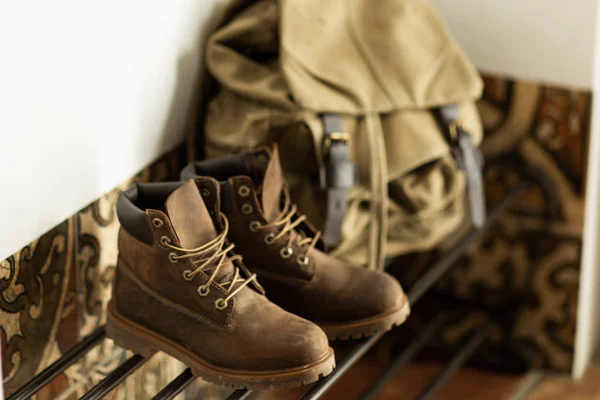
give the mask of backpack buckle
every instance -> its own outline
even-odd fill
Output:
[[[355,164],[350,158],[350,154],[348,146],[350,139],[350,135],[345,132],[331,132],[326,134],[323,142],[322,151],[323,164],[320,169],[320,185],[322,189],[341,188],[349,188],[355,185],[356,177]]]
[[[458,131],[461,130],[465,130],[462,120],[453,120],[448,122],[448,127],[451,141],[454,145],[458,143]]]
[[[348,143],[350,139],[350,135],[346,132],[332,132],[325,135],[322,151],[324,158],[328,155],[331,145],[336,142],[340,142],[344,144]]]

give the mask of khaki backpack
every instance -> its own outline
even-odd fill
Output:
[[[481,141],[482,129],[474,101],[481,95],[482,82],[476,70],[448,34],[441,20],[427,2],[419,0],[257,0],[233,2],[223,24],[210,36],[205,57],[209,80],[196,126],[204,129],[206,157],[212,158],[265,145],[277,144],[283,168],[293,199],[317,228],[322,229],[325,242],[334,254],[372,268],[382,268],[385,257],[429,249],[444,239],[461,224],[465,215],[465,194],[468,181],[473,221],[480,225],[485,215],[481,182],[481,164],[476,147]]]

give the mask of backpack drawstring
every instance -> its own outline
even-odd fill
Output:
[[[387,209],[388,194],[387,181],[388,176],[387,169],[387,161],[383,133],[380,116],[377,113],[365,115],[365,128],[369,149],[370,173],[370,180],[372,200],[370,205],[370,209],[372,216],[369,227],[368,264],[369,269],[383,270],[386,250],[388,226]]]

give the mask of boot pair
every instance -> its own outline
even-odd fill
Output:
[[[327,340],[364,337],[388,330],[404,321],[410,312],[406,297],[397,281],[389,275],[356,267],[323,252],[319,234],[291,202],[275,150],[261,149],[229,157],[190,164],[182,172],[183,182],[136,184],[122,193],[117,201],[117,213],[122,226],[119,235],[119,254],[112,299],[108,306],[107,334],[120,346],[149,357],[156,351],[165,351],[190,367],[195,374],[210,382],[235,388],[257,389],[291,387],[309,383],[329,374],[335,366],[334,354]]]

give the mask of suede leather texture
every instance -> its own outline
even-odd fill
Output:
[[[255,220],[264,225],[267,221],[263,213],[255,187],[248,176],[236,176],[230,178],[224,188],[233,200],[233,206],[227,216],[230,222],[229,239],[236,244],[237,252],[244,257],[244,262],[251,271],[257,274],[260,282],[265,289],[268,298],[288,311],[317,323],[338,323],[351,322],[379,315],[401,308],[405,301],[403,291],[397,280],[387,273],[359,268],[343,260],[314,249],[309,253],[309,263],[305,266],[297,262],[297,255],[305,255],[306,247],[302,247],[293,242],[292,247],[294,254],[289,258],[283,258],[279,252],[288,245],[288,234],[270,244],[266,243],[264,237],[270,233],[279,233],[279,228],[268,229],[252,232],[249,225]],[[244,204],[251,205],[252,213],[244,213]],[[250,193],[244,196],[245,190],[239,190],[243,186],[250,188]]]
[[[182,275],[185,270],[195,268],[190,260],[178,260],[175,264],[169,260],[170,249],[161,242],[161,236],[168,236],[174,245],[181,246],[167,214],[157,210],[146,210],[148,228],[152,233],[153,245],[144,244],[121,227],[119,237],[119,255],[115,278],[114,297],[117,312],[124,317],[190,349],[206,362],[218,367],[241,371],[269,371],[300,367],[318,361],[329,353],[328,341],[322,330],[312,323],[288,312],[269,301],[260,291],[260,286],[246,286],[230,301],[224,310],[218,310],[215,306],[215,301],[226,296],[225,290],[215,282],[211,283],[209,295],[203,297],[198,294],[197,288],[208,281],[209,276],[201,272],[188,282]],[[218,183],[210,178],[201,182],[206,187],[211,187],[213,200],[218,200]],[[155,218],[159,218],[164,222],[159,228],[151,222]],[[218,213],[218,207],[214,204],[207,204],[208,209]]]

